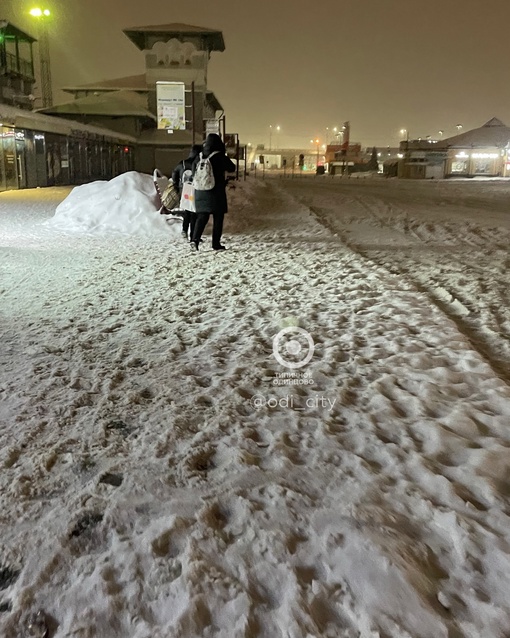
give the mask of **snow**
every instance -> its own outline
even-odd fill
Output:
[[[510,573],[510,433],[509,184],[506,180],[416,182],[403,180],[322,178],[246,180],[230,191],[223,254],[211,250],[209,237],[197,254],[179,237],[180,221],[158,216],[147,176],[130,175],[82,187],[0,192],[2,327],[0,406],[0,635],[11,638],[23,637],[38,610],[55,638],[280,637],[404,638],[505,637],[510,627],[509,577]],[[312,348],[313,355],[303,367],[285,367],[302,361]]]
[[[109,181],[97,181],[74,188],[62,203],[57,206],[54,216],[46,223],[52,227],[70,232],[106,234],[114,233],[149,237],[153,236],[160,237],[170,231],[165,218],[158,212],[161,204],[151,175],[131,171],[120,175]],[[174,225],[172,234],[175,238],[177,226]]]

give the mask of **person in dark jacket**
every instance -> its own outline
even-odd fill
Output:
[[[172,181],[180,196],[182,191],[183,174],[187,170],[193,171],[193,164],[195,159],[202,150],[202,146],[197,144],[192,146],[188,157],[180,162],[174,169],[172,173]],[[184,238],[188,239],[188,231],[190,231],[189,239],[193,238],[193,233],[196,217],[193,212],[185,210],[182,213],[183,218],[182,233],[181,233]]]
[[[212,246],[213,250],[225,250],[225,246],[220,243],[223,230],[224,216],[228,210],[226,191],[226,181],[225,172],[235,172],[236,166],[226,154],[225,146],[218,134],[209,134],[203,145],[202,156],[205,158],[209,157],[213,172],[215,185],[211,190],[195,190],[195,202],[197,218],[192,239],[194,246],[198,251],[201,236],[209,220],[210,215],[213,214]],[[193,164],[193,175],[195,173],[200,157],[196,157]]]

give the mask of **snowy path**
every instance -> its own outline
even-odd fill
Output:
[[[300,180],[285,183],[303,203],[308,203],[320,221],[340,236],[347,245],[360,254],[411,282],[448,316],[505,381],[510,382],[510,210],[508,203],[510,185],[506,182],[471,183],[467,182],[409,183],[388,184],[369,180],[353,181],[339,180],[320,183]]]
[[[336,191],[327,195],[313,184],[266,182],[240,184],[226,226],[227,253],[190,253],[187,247],[161,240],[76,237],[45,232],[36,221],[51,215],[52,201],[30,202],[21,194],[0,194],[2,250],[2,310],[3,318],[0,451],[0,629],[7,638],[20,638],[29,614],[42,608],[55,625],[54,638],[282,637],[407,638],[504,637],[510,626],[509,579],[510,389],[483,358],[425,289],[417,289],[415,276],[422,252],[388,251],[385,241],[403,235],[412,246],[424,246],[423,229],[412,235],[378,219],[389,217],[385,200],[353,194],[346,205]],[[273,338],[291,317],[311,334],[316,354],[304,369],[314,385],[276,386],[282,368],[273,357]],[[422,264],[448,292],[452,277],[438,264],[427,253]],[[488,255],[466,277],[491,274]],[[493,253],[495,272],[509,264]],[[359,225],[374,226],[373,239]],[[340,221],[348,210],[351,225]]]

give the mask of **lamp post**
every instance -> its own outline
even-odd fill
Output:
[[[52,97],[52,88],[50,64],[50,57],[49,42],[47,26],[47,22],[51,14],[49,9],[34,8],[28,13],[39,20],[39,49],[41,84],[42,102],[43,108],[51,107],[53,102]]]
[[[315,139],[314,141],[313,139],[309,141],[313,144],[314,142],[316,145],[316,169],[318,168],[319,162],[319,146],[320,142],[319,139]]]
[[[269,125],[269,150],[272,150],[272,134],[273,126],[271,125]],[[275,127],[276,132],[278,132],[280,131],[280,127],[279,125]]]

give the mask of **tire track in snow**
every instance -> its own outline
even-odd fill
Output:
[[[370,254],[374,251],[364,249],[362,245],[349,238],[347,232],[338,227],[328,216],[328,210],[320,207],[305,204],[290,193],[296,201],[308,208],[318,221],[338,237],[344,245],[363,258],[384,269],[403,278],[414,286],[418,291],[426,296],[448,319],[454,323],[459,331],[469,342],[474,350],[478,352],[492,368],[497,376],[507,384],[510,384],[510,362],[506,356],[502,356],[498,350],[498,343],[494,342],[484,329],[478,327],[469,320],[470,310],[453,294],[440,285],[428,285],[420,280],[406,269],[404,269],[395,261],[395,268],[388,268],[387,261]],[[351,197],[356,203],[361,204],[365,211],[382,226],[394,231],[403,232],[391,222],[391,218],[385,219],[360,197]],[[423,243],[423,239],[417,233],[411,232],[412,237]],[[383,207],[388,207],[386,203],[380,202]],[[472,246],[472,242],[467,242]]]

